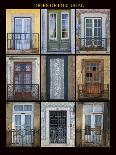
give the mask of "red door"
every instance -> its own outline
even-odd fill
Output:
[[[32,82],[32,64],[31,62],[21,63],[23,62],[18,62],[14,64],[14,95],[15,99],[30,99],[32,96],[32,84],[31,86]]]
[[[86,62],[85,65],[85,87],[84,87],[86,94],[92,97],[93,95],[93,97],[96,96],[100,96],[101,94],[102,84],[101,86],[102,82],[102,79],[103,75],[102,77],[103,72],[102,65],[100,61],[94,61],[92,62]]]

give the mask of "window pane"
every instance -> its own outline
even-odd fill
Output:
[[[24,105],[24,111],[32,111],[32,105]]]
[[[88,105],[84,105],[84,113],[88,113],[93,112],[93,105],[91,104],[86,104]]]
[[[94,112],[103,112],[104,111],[103,106],[103,104],[94,104]]]
[[[49,25],[49,32],[50,38],[56,38],[56,14],[50,14]]]
[[[95,123],[96,133],[97,135],[101,135],[101,129],[102,121],[101,123],[102,119],[102,116],[100,115],[95,115]]]
[[[21,125],[21,115],[15,115],[15,123],[16,127],[17,125]]]
[[[23,111],[23,105],[15,105],[14,108],[15,111]],[[17,117],[18,117],[18,116],[17,115]]]
[[[69,29],[68,18],[68,14],[62,14],[62,22],[61,20],[62,24],[62,38],[67,38],[68,36],[68,32],[69,34],[68,29]]]
[[[85,115],[85,135],[91,135],[91,115]]]

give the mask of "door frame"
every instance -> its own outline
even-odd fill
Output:
[[[66,143],[62,143],[62,145],[65,144],[69,144],[71,134],[70,131],[71,130],[70,125],[71,122],[70,117],[70,108],[68,107],[69,108],[61,107],[48,107],[46,110],[46,122],[48,122],[44,125],[46,125],[46,138],[48,141],[50,146],[50,143],[52,145],[52,146],[56,144],[56,143],[51,143],[50,142],[50,127],[49,129],[50,126],[49,111],[66,111],[67,113],[67,117],[66,122],[67,120],[66,129],[67,127],[66,131],[67,129],[66,138]],[[61,145],[61,143],[57,143],[57,144],[57,145]]]
[[[31,129],[34,129],[34,104],[32,103],[25,103],[27,102],[23,103],[17,102],[18,103],[13,103],[13,104],[12,108],[13,106],[12,113],[12,130],[15,129],[15,115],[22,115],[23,114],[24,116],[24,112],[27,116],[28,114],[31,115]],[[27,105],[32,105],[32,111],[16,111],[18,112],[14,111],[14,106],[16,105],[24,105],[22,106]],[[14,144],[19,146],[20,145],[26,145],[27,144],[16,144]],[[14,145],[13,140],[13,133],[12,136],[12,142]],[[28,145],[29,145],[28,143],[27,146]],[[34,138],[34,137],[33,136],[33,138]],[[30,144],[30,145],[31,145],[32,144]]]
[[[59,57],[59,55],[55,56],[57,55],[53,55],[51,56],[47,56],[46,59],[46,98],[49,100],[53,100],[55,99],[50,99],[50,59],[55,59],[59,58],[64,59],[64,99],[63,100],[66,100],[68,97],[68,58],[69,57],[60,55]],[[62,100],[63,99],[56,99],[58,100]]]
[[[15,32],[15,20],[16,18],[22,18],[23,19],[23,18],[30,18],[30,48],[32,48],[32,17],[31,16],[14,16],[14,25],[13,26],[14,26],[13,33],[17,33]],[[17,46],[15,45],[15,39],[14,39],[13,46],[14,46],[14,49]],[[23,50],[21,49],[21,50]],[[15,37],[14,37],[15,38]]]
[[[97,103],[95,102],[96,103],[86,102],[88,103],[84,103],[83,106],[82,122],[82,132],[84,128],[84,132],[82,134],[82,143],[86,143],[86,139],[87,136],[91,138],[90,139],[91,140],[92,132],[91,130],[91,135],[85,135],[85,115],[91,115],[91,128],[93,128],[93,126],[95,129],[95,116],[97,115],[101,115],[102,116],[101,129],[102,131],[104,128],[104,103],[100,102],[96,102],[103,106],[103,112],[95,112],[94,109],[94,105]],[[92,112],[86,114],[84,111],[84,105],[90,105],[91,103],[92,107]],[[99,141],[99,144],[102,143],[103,138],[103,134],[102,132],[100,136],[99,134],[101,141],[100,143]],[[94,142],[94,138],[93,141],[90,141],[91,142],[90,143]],[[94,127],[93,124],[92,123],[94,120]],[[95,136],[97,136],[96,133]],[[96,142],[95,145],[97,142],[96,140]],[[89,143],[89,141],[87,142]],[[90,138],[87,138],[88,139]]]

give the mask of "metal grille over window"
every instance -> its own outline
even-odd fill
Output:
[[[49,115],[50,119],[50,143],[66,143],[67,131],[67,124],[66,126],[67,122],[67,112],[65,111],[50,111]]]

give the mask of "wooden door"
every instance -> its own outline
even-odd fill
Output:
[[[52,51],[56,52],[54,51],[61,52],[59,51],[64,52],[62,51],[69,52],[71,49],[71,43],[70,39],[71,33],[70,35],[71,31],[71,26],[70,21],[71,15],[70,17],[71,11],[67,9],[68,10],[49,10],[48,8],[48,15],[47,19],[48,27],[48,33],[47,31],[48,35],[47,34],[48,42],[48,51]]]

